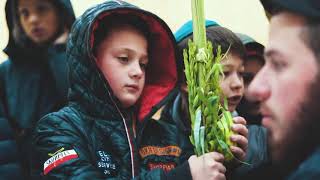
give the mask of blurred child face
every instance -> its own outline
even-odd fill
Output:
[[[34,43],[39,44],[46,43],[50,41],[54,37],[58,30],[59,22],[59,17],[56,10],[55,6],[47,0],[18,0],[18,14],[22,28],[26,34]]]
[[[128,108],[136,103],[140,96],[144,87],[145,79],[145,73],[146,67],[148,63],[147,41],[145,37],[138,31],[134,28],[130,26],[122,26],[116,28],[111,31],[98,48],[97,55],[97,65],[101,70],[108,82],[114,94],[119,100],[124,108]]]
[[[220,86],[223,94],[226,99],[227,97],[228,105],[228,110],[231,112],[235,110],[241,99],[243,95],[244,91],[243,79],[242,75],[244,70],[243,61],[241,58],[231,53],[220,63],[223,65],[224,78],[220,81]]]
[[[262,60],[258,58],[263,58],[261,57],[251,56],[253,57],[248,57],[244,64],[244,87],[245,95],[244,97],[242,106],[245,106],[247,113],[254,116],[254,115],[258,115],[260,114],[259,109],[260,109],[260,105],[258,101],[251,100],[247,97],[247,93],[248,87],[251,82],[255,76],[263,66],[263,62],[261,62]]]

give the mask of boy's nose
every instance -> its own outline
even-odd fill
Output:
[[[28,19],[29,23],[33,23],[37,22],[39,18],[37,14],[36,13],[32,13],[30,14]]]
[[[130,76],[136,78],[141,78],[143,74],[143,71],[141,67],[139,62],[135,62],[134,64],[133,62],[130,70]]]
[[[231,89],[235,90],[242,89],[244,85],[242,79],[235,73],[233,76],[231,84]]]

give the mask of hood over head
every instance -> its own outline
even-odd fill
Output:
[[[26,55],[31,55],[40,52],[35,50],[37,48],[26,35],[23,30],[20,24],[17,8],[17,4],[18,0],[7,0],[5,8],[6,18],[8,28],[9,36],[8,44],[3,51],[10,57],[14,57],[21,54]],[[72,25],[75,20],[75,15],[70,0],[50,0],[54,3],[60,11],[60,30],[57,34],[57,38],[63,31],[64,26],[65,27],[70,30]]]
[[[245,45],[246,49],[247,56],[258,56],[263,58],[264,48],[264,46],[256,41],[252,38],[249,36],[245,34],[240,33],[236,33],[236,34],[240,39],[244,45]]]
[[[138,18],[147,25],[149,33],[148,45],[149,63],[146,72],[146,77],[145,86],[136,108],[138,112],[138,119],[143,120],[152,110],[152,108],[158,104],[175,88],[177,80],[176,57],[176,47],[173,35],[165,22],[156,15],[125,2],[117,0],[113,0],[99,4],[89,9],[74,23],[68,43],[67,48],[67,57],[69,65],[69,74],[71,86],[69,92],[69,100],[78,102],[87,109],[88,112],[98,116],[111,116],[108,110],[119,111],[119,102],[112,92],[106,79],[98,67],[96,63],[93,51],[95,40],[95,33],[102,21],[115,14],[122,14],[130,17],[134,16]]]

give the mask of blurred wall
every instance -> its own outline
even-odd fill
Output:
[[[265,44],[267,38],[268,22],[264,14],[264,12],[259,0],[205,0],[205,13],[207,18],[215,20],[221,25],[225,26],[233,31],[248,34],[261,43]],[[191,0],[125,0],[142,8],[150,11],[156,14],[166,21],[174,33],[184,22],[191,19]],[[8,32],[5,17],[4,9],[6,0],[1,0],[0,3],[0,25],[0,48],[2,49],[6,46],[8,39]],[[71,0],[77,17],[81,15],[86,9],[98,3],[106,1],[104,0]],[[2,62],[7,56],[1,51],[0,54],[0,62]]]

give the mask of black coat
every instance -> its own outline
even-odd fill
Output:
[[[0,170],[1,178],[6,179],[22,179],[22,171],[21,166],[19,162],[19,159],[17,150],[18,150],[16,142],[14,140],[14,135],[13,130],[10,125],[8,121],[4,117],[4,113],[3,111],[4,109],[2,104],[0,104]]]
[[[65,44],[54,45],[43,47],[38,47],[32,46],[19,26],[13,4],[17,1],[8,0],[6,4],[6,14],[7,22],[10,34],[8,44],[4,50],[9,58],[0,65],[0,95],[1,99],[0,106],[0,171],[1,177],[6,177],[6,179],[26,179],[29,173],[28,160],[30,147],[31,131],[39,119],[46,114],[50,112],[56,111],[67,102],[68,79],[67,76],[67,66],[65,54]],[[71,4],[69,0],[57,1],[61,8],[61,12],[67,15],[64,19],[70,19],[70,22],[75,19]],[[20,169],[24,170],[24,175],[22,175]],[[67,24],[67,28],[70,28],[71,24]]]

